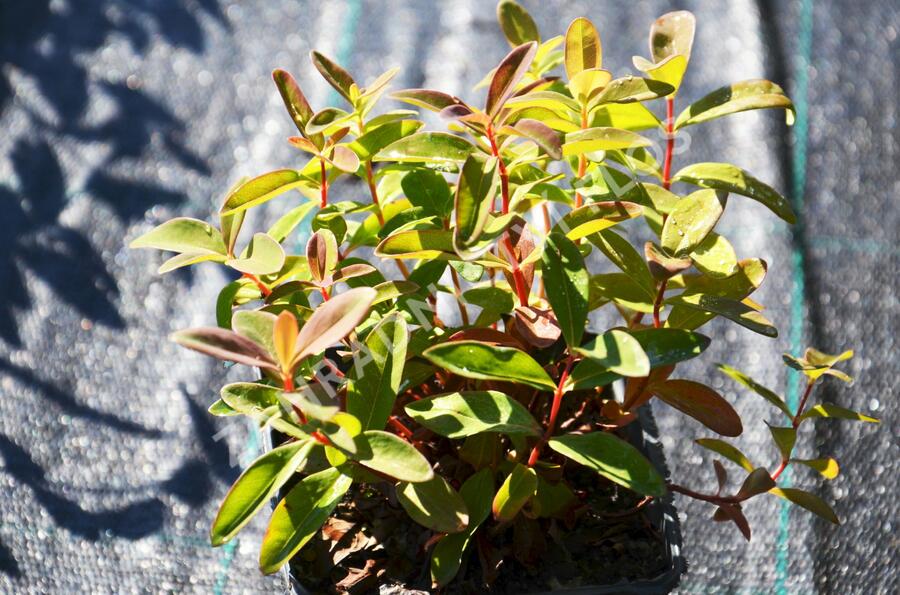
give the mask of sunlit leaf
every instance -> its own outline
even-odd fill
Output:
[[[264,233],[256,233],[240,258],[228,259],[225,264],[241,272],[257,275],[264,275],[278,272],[283,266],[285,259],[285,254],[283,249],[277,241]]]
[[[673,176],[673,181],[684,181],[700,186],[742,195],[754,199],[767,207],[785,221],[792,224],[796,222],[796,218],[790,205],[789,201],[772,188],[754,177],[747,172],[733,165],[725,163],[697,163],[684,168]]]
[[[554,231],[547,238],[542,258],[542,271],[547,298],[555,314],[567,343],[572,348],[580,346],[585,327],[588,310],[589,286],[590,279],[583,258],[576,245],[564,235]]]
[[[215,548],[231,540],[277,492],[290,478],[312,449],[314,444],[311,440],[291,442],[273,449],[253,461],[234,483],[222,501],[210,531],[211,543]]]
[[[640,205],[623,201],[605,201],[590,203],[569,212],[553,227],[553,233],[562,233],[569,239],[574,241],[591,235],[609,228],[623,221],[637,217],[643,212]]]
[[[695,17],[691,12],[682,10],[667,13],[658,18],[651,27],[650,40],[650,50],[654,61],[658,63],[673,55],[680,55],[689,60],[694,39],[695,29]]]
[[[736,369],[724,364],[717,364],[718,369],[730,377],[744,386],[750,389],[778,408],[789,419],[793,418],[791,411],[780,397],[772,391],[764,386],[758,383],[750,377]]]
[[[307,179],[302,176],[300,172],[288,169],[283,169],[270,172],[249,180],[237,187],[226,199],[221,209],[223,214],[228,214],[253,207],[272,199],[279,195],[308,183]]]
[[[428,460],[414,447],[408,442],[393,434],[377,430],[368,430],[356,437],[357,453],[354,458],[359,463],[373,470],[391,477],[399,481],[416,483],[430,480],[435,476]]]
[[[221,233],[211,225],[200,220],[183,217],[179,217],[167,221],[129,243],[129,248],[154,248],[162,250],[177,252],[185,252],[199,255],[204,254],[226,255],[226,248]]]
[[[512,47],[516,47],[531,41],[540,42],[540,37],[537,26],[529,13],[521,6],[513,0],[503,0],[497,6],[497,17],[504,35]]]
[[[591,106],[613,103],[623,103],[642,102],[669,95],[675,91],[674,87],[668,83],[646,78],[630,76],[612,80],[605,89],[591,100]]]
[[[790,462],[801,464],[815,470],[828,480],[836,478],[839,474],[840,469],[838,463],[834,458],[828,457],[829,458],[815,459],[810,459],[806,460],[802,459],[791,459]]]
[[[313,50],[310,55],[313,64],[327,82],[346,99],[352,103],[353,99],[350,92],[351,86],[355,84],[353,79],[347,71],[321,53]]]
[[[810,511],[819,516],[835,524],[839,525],[840,521],[836,514],[830,506],[820,498],[814,494],[793,488],[772,488],[769,492]]]
[[[693,263],[700,271],[709,276],[722,278],[731,276],[737,272],[737,257],[732,246],[725,237],[711,231],[707,236],[690,254]]]
[[[480,153],[474,153],[468,156],[460,171],[454,202],[455,224],[453,239],[454,251],[466,260],[471,260],[487,250],[487,246],[480,250],[474,249],[483,232],[493,205],[499,182],[499,178],[496,159]]]
[[[492,512],[495,519],[499,522],[508,522],[512,520],[526,503],[535,493],[538,481],[536,473],[533,468],[525,466],[517,462],[496,493],[492,505]]]
[[[494,118],[508,98],[513,95],[516,86],[529,69],[537,49],[537,42],[529,41],[515,48],[503,59],[494,72],[488,91],[485,110],[489,117]]]
[[[399,120],[374,128],[370,128],[366,133],[349,143],[348,147],[363,161],[371,160],[379,151],[400,139],[415,133],[423,126],[423,122],[416,120]]]
[[[303,326],[297,338],[295,350],[294,363],[298,362],[308,356],[321,353],[328,347],[339,341],[355,329],[365,316],[376,295],[376,290],[366,287],[352,289],[333,298],[319,306]]]
[[[707,121],[731,114],[754,109],[779,108],[786,110],[788,124],[792,124],[795,110],[793,104],[779,85],[766,80],[756,79],[736,83],[719,88],[691,105],[678,116],[675,122],[675,130],[691,125]]]
[[[700,190],[689,195],[680,200],[664,224],[660,240],[662,247],[674,256],[686,256],[699,246],[716,225],[724,210],[727,199],[727,193],[710,190]]]
[[[693,294],[683,294],[666,299],[667,304],[692,308],[720,315],[741,325],[748,329],[768,337],[774,338],[778,336],[778,331],[766,317],[751,307],[738,300],[727,297],[705,294],[691,293]]]
[[[423,352],[423,356],[436,365],[464,377],[479,379],[504,381],[525,384],[541,390],[555,391],[556,385],[540,365],[530,355],[516,348],[492,345],[476,341],[452,341],[436,345]]]
[[[405,320],[397,311],[386,317],[372,329],[366,339],[365,346],[356,357],[348,377],[346,400],[347,411],[359,419],[363,430],[375,429],[380,430],[384,428],[392,410],[401,382],[408,344],[408,328]]]
[[[746,456],[738,449],[732,445],[720,439],[708,438],[694,440],[699,445],[719,454],[734,463],[742,467],[749,472],[754,471],[754,466]]]
[[[296,81],[291,74],[284,70],[277,69],[272,72],[273,79],[276,85],[288,112],[301,134],[306,134],[305,129],[306,124],[310,119],[314,112]]]
[[[254,342],[231,331],[216,327],[205,327],[179,331],[170,336],[173,341],[183,346],[216,358],[261,368],[278,369],[271,357],[264,348]]]
[[[411,162],[441,164],[455,164],[463,162],[470,154],[476,150],[475,146],[461,137],[446,133],[438,132],[420,132],[402,138],[392,143],[380,151],[373,157],[373,161]]]
[[[436,396],[415,401],[407,405],[405,409],[408,415],[422,425],[439,434],[451,438],[460,438],[485,432],[503,433],[510,435],[539,435],[540,427],[525,407],[514,399],[498,391],[465,391]]]
[[[666,493],[665,482],[663,478],[648,460],[633,446],[612,434],[600,431],[595,431],[587,434],[568,434],[554,437],[548,443],[551,449],[576,462],[592,469],[612,481],[644,495],[661,496]]]
[[[610,371],[622,376],[633,377],[643,377],[648,375],[651,368],[649,359],[638,340],[623,330],[613,329],[594,339],[582,347],[573,349],[578,353]]]
[[[572,21],[567,30],[565,37],[565,68],[567,77],[571,80],[579,73],[585,70],[598,68],[602,68],[602,47],[599,34],[591,21],[583,17],[579,17]]]
[[[434,583],[440,586],[448,584],[456,575],[460,567],[463,557],[471,539],[477,529],[487,518],[491,511],[491,503],[494,490],[493,475],[490,469],[483,469],[465,481],[460,490],[460,494],[466,505],[469,516],[468,526],[464,532],[449,535],[440,540],[433,551],[431,559],[431,576]]]
[[[316,534],[352,483],[352,479],[333,467],[304,478],[290,490],[283,500],[276,506],[263,539],[259,559],[260,569],[266,574],[274,573],[283,565]]]
[[[607,150],[649,146],[651,142],[643,136],[631,131],[613,128],[597,127],[566,134],[565,141],[562,147],[564,157],[578,156],[587,153]]]
[[[813,406],[801,415],[800,419],[821,418],[830,418],[841,419],[873,423],[880,423],[879,419],[847,409],[828,403],[822,403]]]

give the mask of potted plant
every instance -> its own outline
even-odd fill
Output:
[[[790,205],[777,191],[738,167],[723,163],[694,163],[672,173],[677,133],[702,122],[750,109],[794,109],[780,86],[754,79],[721,87],[675,114],[675,101],[691,55],[695,17],[683,11],[662,15],[650,28],[650,58],[633,59],[642,75],[617,78],[603,67],[600,37],[591,21],[579,17],[562,36],[543,40],[530,16],[514,1],[498,5],[499,22],[513,49],[485,78],[486,98],[483,109],[438,90],[406,89],[391,97],[447,118],[450,131],[425,131],[414,110],[372,111],[397,71],[389,71],[364,88],[329,58],[313,51],[312,64],[346,103],[314,111],[290,73],[276,69],[273,78],[299,134],[287,140],[310,158],[301,169],[282,169],[239,182],[226,194],[215,225],[186,217],[167,221],[130,244],[175,252],[159,272],[211,261],[237,272],[217,298],[217,327],[187,329],[172,336],[182,346],[260,370],[260,381],[228,384],[209,411],[217,416],[247,415],[272,432],[276,442],[243,472],[226,496],[210,531],[215,547],[233,538],[274,497],[277,501],[260,549],[260,569],[269,574],[292,562],[299,584],[312,590],[361,591],[377,583],[470,590],[486,585],[506,593],[609,584],[612,593],[641,584],[658,593],[673,588],[681,569],[671,550],[673,512],[662,509],[670,492],[708,501],[715,521],[730,521],[750,539],[742,507],[750,498],[772,493],[836,523],[837,515],[816,495],[776,483],[788,464],[806,465],[830,479],[838,473],[835,459],[799,460],[792,455],[799,425],[819,417],[877,420],[809,397],[824,374],[850,381],[835,365],[853,356],[850,350],[833,357],[813,349],[783,360],[808,378],[800,407],[792,411],[781,397],[728,365],[718,369],[771,403],[784,418],[769,425],[778,455],[774,463],[751,459],[718,437],[696,441],[737,466],[739,480],[731,484],[724,464],[714,460],[713,488],[694,490],[666,478],[659,454],[646,445],[647,403],[655,398],[689,416],[719,436],[732,437],[742,433],[742,419],[722,396],[701,382],[673,377],[677,364],[702,354],[712,339],[696,331],[718,315],[770,338],[778,333],[750,296],[765,278],[767,263],[757,258],[738,259],[729,241],[714,230],[729,200],[756,199],[789,224],[795,221]],[[246,212],[268,200],[300,194],[300,203],[264,232],[240,235]],[[617,311],[622,323],[596,334],[586,331],[588,315],[599,307]],[[285,252],[285,242],[310,212],[312,234],[302,255]],[[371,199],[346,201],[331,185],[355,177],[365,184]],[[627,226],[648,239],[636,248],[618,230]],[[658,160],[647,132],[663,134],[665,141]],[[670,188],[683,182],[683,196]]]

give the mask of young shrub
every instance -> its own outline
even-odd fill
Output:
[[[451,583],[475,543],[552,518],[575,521],[585,510],[571,476],[587,470],[648,500],[674,492],[712,503],[715,521],[731,521],[749,539],[745,502],[772,493],[837,524],[838,516],[814,493],[777,484],[787,466],[801,464],[832,480],[839,472],[835,459],[798,460],[794,455],[798,427],[819,417],[878,422],[874,418],[812,399],[813,386],[825,375],[851,380],[834,366],[853,356],[850,350],[834,357],[810,348],[802,358],[784,355],[785,362],[808,378],[798,409],[734,368],[719,363],[720,370],[773,405],[784,418],[769,426],[778,457],[755,462],[718,436],[695,441],[738,466],[735,489],[723,464],[714,460],[715,485],[705,492],[670,482],[621,434],[641,406],[656,398],[720,437],[740,436],[744,423],[726,399],[704,383],[677,376],[677,364],[701,355],[713,339],[697,331],[718,316],[769,338],[778,333],[751,296],[764,280],[768,264],[759,258],[740,257],[716,227],[730,200],[755,199],[788,224],[796,220],[787,199],[748,172],[728,163],[692,163],[673,172],[676,136],[688,127],[749,109],[782,109],[791,117],[794,106],[775,82],[752,80],[727,85],[693,102],[676,115],[675,105],[691,56],[695,17],[683,11],[663,15],[651,26],[649,58],[633,58],[642,75],[617,77],[604,67],[600,34],[586,17],[574,20],[564,35],[543,40],[533,19],[516,2],[502,1],[497,14],[512,51],[486,76],[483,105],[426,88],[395,91],[392,98],[446,118],[449,131],[424,131],[415,111],[398,109],[373,114],[396,69],[361,88],[347,71],[316,51],[312,64],[341,97],[344,105],[314,111],[290,73],[277,69],[272,77],[299,134],[287,141],[309,157],[305,164],[240,181],[225,195],[216,226],[199,220],[173,218],[130,244],[176,253],[159,272],[210,261],[232,270],[235,279],[222,289],[216,307],[217,327],[182,330],[172,340],[201,353],[258,369],[259,380],[226,385],[209,412],[223,416],[245,415],[286,439],[248,466],[228,492],[210,531],[213,545],[228,543],[273,496],[279,498],[259,553],[262,572],[275,572],[311,540],[354,485],[377,486],[408,513],[410,519],[432,531],[431,572],[435,586]],[[240,235],[246,212],[278,196],[297,204],[265,232]],[[596,335],[586,330],[589,313],[602,307],[619,312],[621,323]],[[371,195],[365,200],[346,200],[335,181],[356,176]],[[301,254],[290,251],[297,228],[311,212],[312,235]],[[585,262],[594,251],[617,272],[595,273]],[[619,231],[626,227],[648,239],[635,246]],[[609,388],[618,381],[625,388],[619,400]],[[664,147],[654,147],[653,134],[665,138]]]

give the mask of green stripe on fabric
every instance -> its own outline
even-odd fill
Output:
[[[796,118],[793,130],[792,173],[792,185],[791,200],[798,220],[792,231],[793,240],[791,253],[792,281],[789,342],[791,354],[798,355],[803,345],[803,326],[805,301],[804,256],[800,248],[799,239],[804,232],[804,195],[807,177],[807,157],[809,124],[808,115],[808,89],[811,60],[813,17],[813,0],[800,0],[799,33],[796,60],[796,80],[794,94]],[[786,585],[790,558],[790,511],[788,502],[782,501],[779,516],[779,529],[776,546],[776,567],[775,592],[780,595],[788,593]],[[799,405],[799,374],[789,369],[787,383],[787,404],[794,412]],[[791,483],[790,467],[782,475],[781,487],[789,487]]]
[[[361,0],[348,0],[346,4],[346,14],[339,25],[340,37],[338,43],[336,61],[347,68],[355,49],[356,33],[362,10]],[[236,555],[239,539],[235,539],[223,547],[224,551],[221,561],[221,568],[214,587],[214,595],[222,595],[225,591],[228,581],[230,568]],[[251,424],[243,456],[256,456],[259,451],[259,443],[258,430]],[[297,250],[302,253],[311,230],[302,223],[298,227],[302,230],[297,236]],[[339,102],[340,96],[332,89],[325,103],[329,104]]]

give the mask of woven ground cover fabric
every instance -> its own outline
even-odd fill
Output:
[[[292,127],[269,76],[275,66],[293,71],[317,108],[338,100],[307,62],[312,47],[336,58],[364,82],[394,65],[402,68],[394,87],[436,87],[464,97],[509,48],[496,25],[493,1],[417,2],[394,0],[299,2],[288,0],[32,0],[0,4],[0,218],[4,244],[0,256],[0,592],[164,592],[233,593],[279,591],[280,579],[259,576],[255,559],[267,515],[259,516],[236,540],[219,550],[209,547],[207,533],[219,499],[261,446],[253,427],[210,417],[205,411],[223,382],[250,377],[174,346],[166,336],[177,328],[214,323],[215,294],[227,277],[212,264],[161,277],[154,274],[163,257],[150,251],[128,251],[124,244],[152,226],[179,214],[209,219],[226,189],[239,177],[300,164],[300,155],[284,141]],[[605,65],[621,75],[632,70],[631,55],[646,55],[647,28],[656,16],[674,8],[691,9],[699,21],[691,68],[678,100],[682,105],[725,83],[762,76],[781,83],[798,104],[797,124],[789,130],[780,114],[753,112],[691,128],[689,153],[675,155],[675,167],[697,161],[733,161],[789,195],[802,217],[792,229],[754,202],[734,197],[721,224],[741,257],[760,256],[770,263],[768,279],[756,296],[782,333],[774,341],[718,320],[707,331],[725,338],[678,374],[708,382],[736,405],[748,424],[737,444],[761,460],[775,456],[763,419],[773,419],[773,410],[714,371],[714,361],[738,366],[772,388],[792,387],[788,395],[796,402],[798,378],[782,367],[779,353],[814,345],[826,351],[858,350],[847,371],[858,379],[851,389],[825,383],[823,398],[883,418],[881,427],[819,422],[802,435],[802,457],[837,455],[843,474],[826,485],[809,473],[791,472],[789,480],[830,500],[845,524],[837,529],[773,498],[757,498],[745,508],[755,533],[749,545],[731,526],[710,523],[711,507],[678,497],[689,572],[679,590],[685,593],[898,593],[895,480],[898,469],[896,356],[898,241],[896,98],[900,8],[894,1],[809,0],[642,2],[524,0],[545,36],[562,33],[572,18],[592,17],[603,37]],[[655,411],[672,475],[685,485],[711,485],[710,456],[690,441],[709,434],[689,419],[660,406]],[[248,223],[260,228],[290,205],[284,200],[271,202]],[[363,187],[341,186],[348,199]]]

